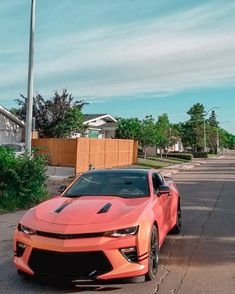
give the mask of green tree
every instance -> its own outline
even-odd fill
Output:
[[[235,149],[235,136],[232,134],[228,132],[222,128],[219,128],[218,130],[219,142],[219,146],[223,148],[234,149]]]
[[[217,151],[217,135],[218,129],[217,131],[218,126],[217,117],[215,111],[213,110],[209,118],[206,122],[207,130],[207,145],[213,153],[216,153]]]
[[[190,117],[190,119],[183,124],[182,125],[182,129],[183,133],[182,140],[185,147],[190,147],[195,151],[199,151],[203,150],[204,144],[204,129],[203,124],[205,112],[204,104],[196,103],[189,109],[187,113]]]
[[[213,109],[209,118],[208,122],[211,127],[216,127],[217,129],[218,125],[217,116],[214,110]]]
[[[146,147],[149,146],[154,146],[155,144],[155,139],[156,133],[155,128],[156,126],[154,118],[150,115],[151,116],[147,116],[142,120],[141,125],[141,131],[139,141],[141,146],[142,146],[144,153],[144,158],[146,158]]]
[[[115,138],[124,139],[140,140],[141,130],[141,121],[137,118],[123,118],[118,120],[118,124],[115,133]]]
[[[161,158],[162,156],[162,154],[165,149],[173,144],[171,130],[172,132],[172,130],[167,114],[164,114],[159,116],[157,121],[155,125],[155,147],[160,149]]]
[[[83,124],[84,119],[83,118],[82,109],[87,103],[82,100],[78,101],[70,94],[68,93],[67,89],[63,89],[61,94],[56,90],[53,97],[47,100],[43,98],[43,96],[38,93],[36,95],[33,99],[33,117],[35,117],[35,126],[38,132],[40,137],[70,137],[77,133],[84,133],[85,127]],[[17,99],[16,101],[20,107],[18,109],[14,108],[10,111],[24,121],[26,121],[26,114],[27,98],[21,94],[21,99]]]

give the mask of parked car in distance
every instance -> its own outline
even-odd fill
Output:
[[[5,148],[8,148],[13,149],[14,152],[16,157],[18,157],[24,155],[25,151],[25,143],[9,143],[5,144],[0,145]]]
[[[104,280],[118,278],[123,278],[144,275],[147,280],[152,280],[157,275],[159,250],[169,232],[179,233],[181,229],[181,214],[179,193],[173,180],[168,177],[164,177],[154,169],[110,169],[106,170],[92,170],[81,175],[68,187],[59,187],[62,194],[46,201],[29,210],[20,221],[14,233],[14,263],[20,274],[53,276],[70,280],[99,279]]]

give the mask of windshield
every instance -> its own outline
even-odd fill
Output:
[[[66,192],[63,196],[69,197],[88,196],[116,196],[128,198],[146,197],[149,196],[149,190],[147,174],[131,173],[126,172],[118,173],[107,172],[105,173],[88,173],[81,176]]]

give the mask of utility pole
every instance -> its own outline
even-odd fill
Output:
[[[33,101],[33,92],[34,72],[34,45],[35,25],[35,12],[36,0],[31,0],[31,7],[30,28],[29,49],[28,74],[28,78],[27,95],[27,100],[26,121],[26,136],[25,140],[26,146],[26,152],[31,153],[32,128],[32,121]]]
[[[203,123],[204,129],[203,127],[204,133],[204,152],[206,152],[207,148],[207,144],[206,133],[206,129],[205,116],[203,118]]]

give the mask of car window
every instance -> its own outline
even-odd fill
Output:
[[[159,188],[163,183],[163,180],[161,176],[158,175],[160,174],[155,173],[152,175],[152,179],[154,191],[156,193],[158,192]]]
[[[147,174],[131,173],[126,172],[122,173],[114,173],[110,172],[102,173],[88,173],[81,176],[66,192],[64,196],[68,197],[85,196],[118,196],[126,198],[130,198],[145,197],[150,195],[149,190],[148,179]]]

